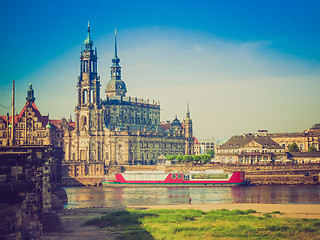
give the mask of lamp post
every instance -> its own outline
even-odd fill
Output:
[[[14,119],[15,103],[15,81],[13,80],[12,96],[12,111],[11,126],[11,133],[10,146],[14,146],[15,145],[14,132]]]

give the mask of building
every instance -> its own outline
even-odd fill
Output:
[[[229,139],[226,143],[222,145],[217,147],[217,151],[215,161],[222,163],[237,164],[255,164],[278,163],[284,163],[288,162],[287,155],[284,148],[267,136],[263,136],[250,134],[245,134],[247,135],[234,136]]]
[[[196,155],[200,155],[207,154],[207,151],[210,150],[215,150],[215,142],[212,140],[197,140],[195,137],[194,146],[194,154]]]
[[[186,119],[181,123],[176,117],[172,122],[164,123],[160,123],[160,104],[156,101],[143,100],[142,98],[132,97],[126,95],[127,91],[126,85],[121,76],[121,71],[120,60],[118,56],[116,34],[115,37],[115,54],[112,59],[111,74],[111,78],[107,83],[105,89],[105,98],[101,99],[100,92],[101,81],[97,71],[97,50],[93,48],[93,42],[90,35],[90,27],[88,26],[87,38],[84,42],[85,48],[80,54],[80,75],[77,82],[78,97],[75,112],[76,119],[74,127],[66,124],[64,130],[65,165],[69,168],[69,177],[81,176],[104,175],[107,166],[111,165],[134,164],[155,164],[161,155],[193,154],[193,135],[192,122],[189,109],[187,110]]]
[[[276,142],[281,146],[285,148],[286,151],[288,151],[290,145],[294,142],[299,146],[301,152],[307,152],[310,146],[314,146],[314,147],[318,152],[320,149],[320,124],[316,124],[309,129],[308,129],[303,132],[287,133],[272,133],[268,134],[269,137]]]
[[[292,160],[294,163],[303,164],[319,164],[320,162],[320,153],[319,151],[317,152],[292,152],[288,153],[288,158]]]
[[[56,147],[63,147],[64,135],[64,131],[60,125],[61,122],[66,122],[66,120],[50,120],[49,115],[43,116],[40,112],[35,103],[35,97],[33,88],[30,82],[29,87],[27,92],[26,103],[23,108],[19,114],[14,116],[13,121],[12,120],[12,116],[7,115],[5,116],[0,116],[0,146],[7,146],[11,145],[9,141],[13,141],[15,146],[20,145],[52,145]],[[14,136],[12,136],[12,121],[14,126]],[[68,125],[73,123],[67,122]]]

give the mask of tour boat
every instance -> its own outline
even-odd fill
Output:
[[[205,171],[192,171],[184,173],[172,172],[174,173],[165,173],[165,171],[128,171],[124,173],[115,174],[114,179],[107,179],[101,183],[105,186],[126,186],[130,185],[147,186],[151,185],[152,186],[214,186],[243,185],[247,184],[245,177],[245,173],[242,171],[237,171],[230,173],[225,172],[222,170],[207,170]]]

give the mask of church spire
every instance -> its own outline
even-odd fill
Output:
[[[187,109],[186,118],[184,121],[184,132],[186,141],[185,150],[185,154],[188,155],[193,155],[194,153],[194,145],[193,128],[193,124],[191,119],[190,117],[189,100],[187,104]]]
[[[117,55],[117,46],[116,29],[115,32],[115,44],[114,57],[112,58],[111,75],[111,80],[107,83],[105,92],[106,92],[107,97],[109,97],[113,95],[116,95],[125,97],[126,92],[127,92],[126,88],[126,84],[121,80],[121,67],[119,64],[120,60]]]
[[[189,104],[189,100],[187,103],[187,109],[186,118],[188,118],[189,120],[190,116]]]
[[[30,104],[34,103],[35,99],[34,94],[34,90],[33,90],[31,82],[30,81],[28,92],[27,90],[27,95],[26,99],[29,104]]]
[[[120,60],[117,55],[117,42],[116,33],[117,33],[115,28],[115,54],[112,60],[113,64],[112,67],[120,67],[120,66],[119,64]]]
[[[90,26],[88,21],[87,39],[86,37],[86,40],[84,42],[86,49],[87,50],[91,50],[92,46],[93,46],[93,42],[90,36]]]
[[[116,33],[117,33],[115,28],[115,57],[117,57],[117,44]]]

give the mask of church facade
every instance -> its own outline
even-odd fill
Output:
[[[138,165],[156,164],[157,160],[160,156],[183,154],[193,154],[193,132],[189,109],[188,108],[185,120],[181,123],[176,117],[172,122],[160,123],[160,106],[159,102],[144,100],[139,98],[127,96],[127,90],[125,82],[121,78],[121,70],[120,61],[117,51],[117,43],[115,34],[115,54],[112,59],[111,74],[111,79],[106,83],[104,100],[101,98],[100,93],[101,82],[97,70],[97,50],[93,48],[93,42],[90,35],[90,27],[88,26],[87,38],[84,42],[85,48],[80,55],[80,76],[78,77],[77,86],[78,97],[75,112],[76,119],[74,128],[67,124],[64,129],[64,138],[65,164],[69,165],[70,176],[97,175],[103,175],[107,166],[112,165],[117,165],[134,164]]]

